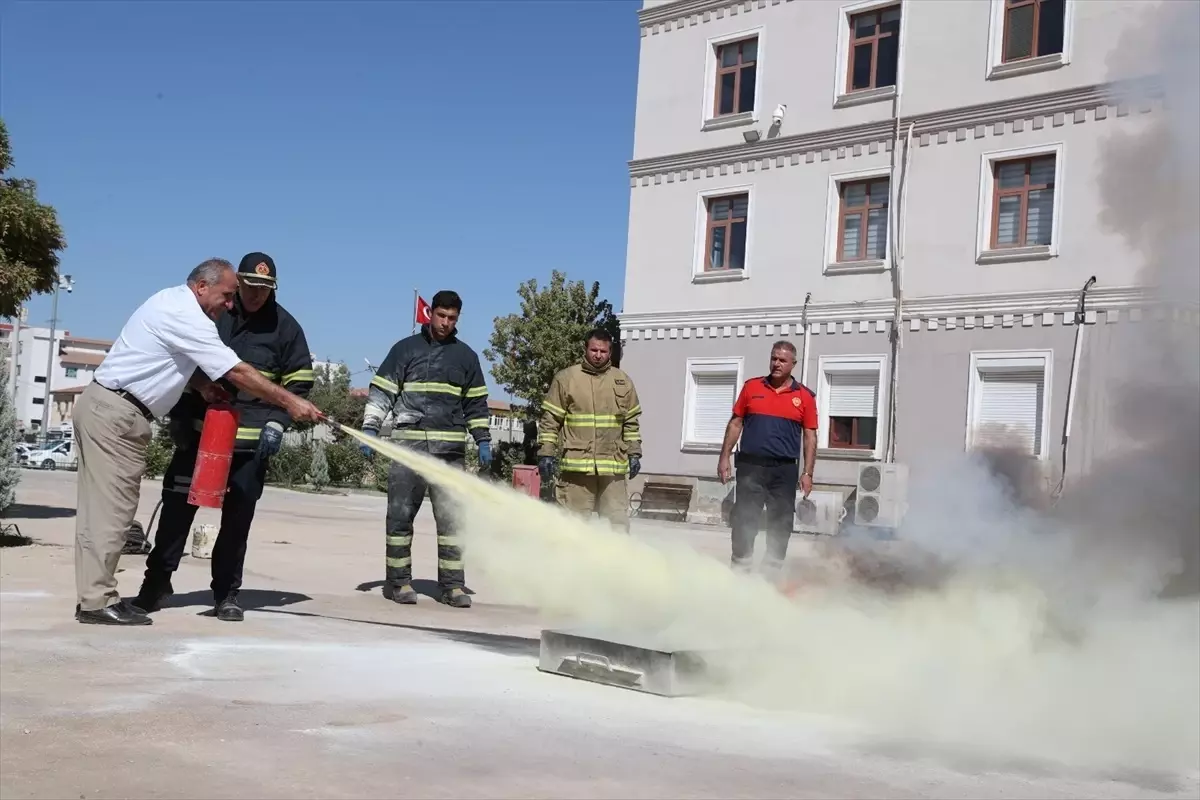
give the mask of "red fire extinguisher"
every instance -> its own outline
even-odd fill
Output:
[[[229,404],[215,404],[208,407],[203,424],[197,457],[187,501],[193,505],[212,508],[221,508],[226,490],[239,419],[238,412]]]

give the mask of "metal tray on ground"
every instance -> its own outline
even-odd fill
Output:
[[[658,642],[653,635],[615,636],[592,631],[542,630],[540,640],[539,671],[669,697],[696,695],[707,685],[709,676],[705,655],[706,648],[682,648],[664,639]]]

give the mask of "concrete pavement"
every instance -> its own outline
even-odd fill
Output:
[[[0,550],[0,795],[4,798],[223,797],[872,797],[1197,797],[1195,776],[1071,773],[1047,764],[972,761],[879,739],[845,721],[762,711],[708,699],[664,699],[537,673],[537,635],[545,623],[532,610],[489,603],[487,585],[470,580],[477,604],[471,611],[448,609],[425,597],[417,607],[396,607],[380,598],[384,500],[374,495],[322,496],[268,488],[252,533],[244,598],[249,611],[243,624],[222,623],[209,616],[208,562],[186,558],[174,582],[177,595],[149,627],[119,631],[73,622],[74,474],[26,472],[11,517],[37,545]],[[726,558],[727,533],[685,526],[635,525],[636,536],[684,538],[698,549]],[[417,576],[435,576],[433,519],[426,508],[418,522],[414,551]],[[143,559],[123,558],[122,593],[136,593]],[[145,483],[139,519],[147,524],[158,497],[158,483]],[[203,509],[197,521],[217,522],[217,514]]]

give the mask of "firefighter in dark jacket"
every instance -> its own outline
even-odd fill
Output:
[[[236,600],[241,584],[249,532],[263,487],[270,457],[280,450],[284,432],[292,423],[287,413],[229,385],[224,385],[239,415],[235,447],[222,509],[220,529],[212,554],[212,588],[216,617],[226,621],[242,621],[244,612]],[[238,267],[239,291],[232,308],[216,320],[220,337],[239,357],[293,393],[306,398],[314,383],[314,370],[305,335],[299,323],[276,300],[277,273],[275,263],[267,254],[255,252],[245,256]],[[147,612],[156,611],[172,592],[171,575],[178,568],[197,508],[187,501],[207,404],[198,393],[189,388],[168,415],[170,432],[177,448],[163,479],[162,507],[142,586],[134,605]]]
[[[394,344],[370,383],[362,432],[377,437],[390,415],[393,420],[391,439],[460,468],[464,465],[468,435],[477,442],[480,464],[486,468],[492,459],[488,421],[487,390],[477,353],[456,337],[456,324],[463,306],[459,294],[449,290],[435,293],[431,305],[431,320],[417,333]],[[413,523],[428,489],[437,526],[439,601],[455,608],[470,608],[472,599],[466,592],[462,549],[457,538],[455,512],[445,491],[409,469],[393,462],[389,467],[384,597],[400,604],[415,604],[418,597],[411,584]]]

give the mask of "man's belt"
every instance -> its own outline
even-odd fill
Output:
[[[121,397],[131,403],[147,421],[153,421],[154,417],[146,405],[130,392],[124,389],[111,389],[94,380],[97,386]]]

